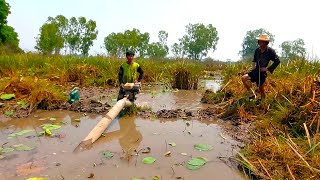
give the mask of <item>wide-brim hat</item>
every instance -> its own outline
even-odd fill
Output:
[[[258,41],[263,41],[270,42],[270,39],[268,34],[261,34],[260,36],[256,38]]]

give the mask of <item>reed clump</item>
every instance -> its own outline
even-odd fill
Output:
[[[320,126],[320,81],[319,72],[320,66],[319,62],[310,62],[302,60],[293,60],[285,64],[283,64],[276,69],[275,73],[269,76],[266,83],[267,98],[261,101],[252,100],[248,100],[247,95],[240,78],[249,68],[251,64],[240,63],[227,66],[223,71],[224,77],[224,82],[221,90],[217,93],[208,93],[204,96],[205,102],[226,104],[224,113],[220,114],[220,117],[242,123],[250,122],[254,124],[253,128],[250,132],[251,136],[250,143],[244,148],[239,156],[239,161],[247,171],[244,172],[252,171],[257,177],[265,179],[320,179],[320,134],[319,130]],[[232,94],[231,98],[223,98],[228,94]],[[255,177],[248,175],[253,179]]]

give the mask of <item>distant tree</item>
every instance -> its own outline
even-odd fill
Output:
[[[185,54],[185,50],[184,52],[182,45],[183,46],[181,43],[174,43],[171,48],[171,50],[174,56],[178,58],[183,58]]]
[[[184,35],[181,39],[179,39],[180,43],[178,44],[174,44],[174,48],[176,48],[172,51],[176,51],[180,53],[183,52],[182,54],[186,53],[186,55],[190,58],[197,60],[199,60],[206,56],[207,56],[209,50],[215,51],[219,39],[218,37],[218,33],[215,27],[214,27],[210,24],[206,26],[203,24],[190,24],[186,26],[186,33],[188,34]],[[183,51],[179,50],[181,46]]]
[[[7,25],[7,18],[10,13],[10,7],[8,3],[4,0],[0,0],[0,46],[6,46],[10,47],[10,51],[15,52],[20,52],[21,50],[19,47],[19,42],[18,35],[15,31],[13,27]],[[9,48],[4,48],[7,49]]]
[[[149,44],[147,50],[147,56],[155,58],[163,58],[167,56],[168,54],[169,49],[167,45],[167,43],[168,33],[164,31],[159,31],[158,35],[159,41],[159,42]]]
[[[282,50],[281,54],[283,58],[288,59],[286,60],[297,59],[304,59],[306,54],[306,50],[304,40],[299,38],[293,41],[286,41],[281,44],[280,47]]]
[[[162,30],[161,31],[160,30],[158,34],[159,42],[163,47],[169,47],[167,45],[168,33],[166,31]]]
[[[37,44],[36,49],[44,53],[52,54],[53,50],[55,51],[55,54],[59,54],[61,49],[64,48],[66,54],[69,49],[69,54],[77,55],[80,54],[84,56],[87,56],[91,46],[93,45],[93,41],[97,38],[98,31],[96,29],[96,22],[91,20],[87,21],[85,17],[81,17],[77,18],[73,17],[68,20],[67,18],[61,15],[59,15],[54,18],[49,17],[47,21],[40,29],[40,33],[37,39]]]
[[[87,56],[91,46],[93,45],[93,41],[97,38],[98,32],[96,29],[96,22],[91,20],[87,21],[85,17],[80,17],[77,19],[73,16],[69,21],[67,30],[68,30],[66,37],[67,46],[70,50],[70,54],[79,54],[79,53],[84,56]]]
[[[10,11],[10,7],[8,3],[4,0],[0,0],[0,26],[3,26],[7,24],[7,18],[10,13],[11,13]]]
[[[62,49],[64,45],[64,39],[59,32],[59,25],[53,22],[54,23],[45,23],[40,29],[40,33],[38,37],[37,38],[37,45],[34,47],[42,53],[47,55],[52,53],[59,54],[61,48]]]
[[[156,58],[163,58],[167,56],[168,52],[168,48],[163,46],[160,42],[155,42],[157,43],[152,43],[148,45],[147,54],[149,57]]]
[[[256,38],[260,36],[262,34],[268,34],[270,38],[270,40],[271,46],[274,41],[274,35],[267,31],[267,30],[261,28],[255,30],[247,31],[246,35],[243,40],[242,46],[242,50],[238,53],[242,56],[243,59],[249,59],[251,60],[253,58],[254,54],[255,51],[258,46]]]
[[[104,41],[104,45],[108,54],[112,56],[121,57],[124,55],[125,51],[129,50],[133,51],[139,55],[140,57],[144,57],[147,52],[150,37],[149,33],[141,33],[138,29],[134,29],[132,30],[126,30],[125,32],[121,33],[112,33],[105,37]]]

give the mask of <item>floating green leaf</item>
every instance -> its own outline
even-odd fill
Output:
[[[0,154],[5,153],[9,153],[14,151],[14,149],[9,147],[10,148],[2,148],[0,152]]]
[[[188,169],[191,170],[197,170],[201,168],[202,166],[206,164],[207,160],[207,159],[199,157],[198,158],[194,158],[188,161],[187,166]]]
[[[44,178],[34,177],[33,178],[29,178],[26,180],[47,180]]]
[[[79,119],[74,119],[75,122],[81,122],[81,120]]]
[[[28,133],[33,132],[35,131],[33,130],[22,130],[22,131],[15,133],[9,134],[8,137],[12,137],[21,136]]]
[[[133,178],[130,179],[132,180],[143,180],[145,179],[137,178],[133,177]]]
[[[13,116],[14,112],[13,110],[8,110],[10,111],[5,111],[4,114],[6,117],[10,117]]]
[[[143,163],[146,164],[152,164],[157,160],[155,158],[151,157],[147,157],[143,159]]]
[[[14,148],[18,151],[29,151],[34,149],[34,147],[30,147],[26,145],[22,144],[17,144],[19,145],[13,145]]]
[[[159,176],[155,176],[154,175],[153,180],[160,180]]]
[[[110,159],[115,155],[111,152],[109,151],[103,151],[102,154],[105,158]]]
[[[176,143],[172,142],[168,144],[171,145],[169,146],[176,147]]]
[[[48,124],[43,124],[42,127],[42,129],[47,130],[45,129],[54,130],[59,129],[62,127],[58,125]]]
[[[53,121],[55,121],[58,120],[54,117],[52,117],[48,120]]]
[[[2,100],[9,100],[13,98],[15,98],[15,94],[2,94],[0,97]]]
[[[50,129],[45,129],[44,133],[45,131],[45,135],[52,136],[52,131],[51,133]]]
[[[53,135],[51,131],[54,130],[59,129],[62,127],[58,125],[48,124],[44,124],[42,125],[41,125],[43,130],[45,131],[40,132],[40,135],[47,135],[51,136]]]
[[[204,144],[196,144],[198,145],[194,145],[194,148],[200,151],[208,151],[213,149],[213,146],[212,145]]]

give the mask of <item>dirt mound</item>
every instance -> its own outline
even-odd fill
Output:
[[[164,109],[162,110],[161,110],[155,113],[156,117],[159,118],[176,118],[193,117],[194,115],[194,113],[192,111],[182,110],[183,109],[169,110]]]
[[[69,110],[74,111],[80,112],[93,113],[102,114],[100,113],[105,113],[109,110],[110,106],[109,104],[104,104],[99,102],[91,101],[93,100],[89,100],[85,101],[80,101],[76,102],[71,105]]]

